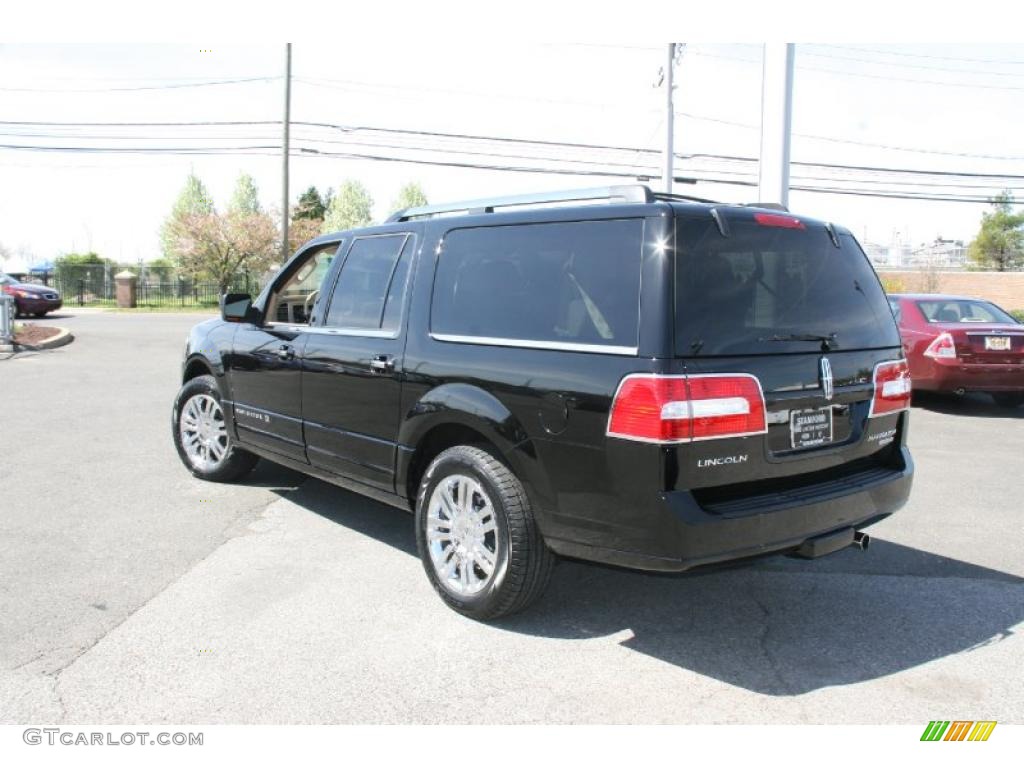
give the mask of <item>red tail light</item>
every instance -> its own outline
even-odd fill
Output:
[[[873,417],[885,415],[909,409],[911,398],[912,386],[908,364],[906,360],[879,363],[874,369],[874,391],[869,416]]]
[[[15,291],[13,287],[9,285],[5,284],[2,286],[0,286],[0,290],[4,293],[10,295],[15,295]]]
[[[923,353],[924,356],[936,359],[952,359],[956,358],[956,352],[954,339],[950,333],[944,332],[934,339]]]
[[[748,374],[716,374],[685,376],[670,376],[650,374],[631,374],[623,379],[613,400],[607,432],[609,436],[648,442],[670,443],[761,434],[767,431],[765,402],[758,379]]]
[[[763,226],[792,229],[805,229],[805,225],[798,219],[791,216],[776,214],[756,213],[753,218],[757,224]]]

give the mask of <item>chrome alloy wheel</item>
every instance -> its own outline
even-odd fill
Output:
[[[222,411],[218,402],[208,394],[197,394],[189,399],[183,407],[179,424],[179,433],[182,446],[191,464],[197,469],[208,472],[217,469],[227,454],[229,443]]]
[[[498,531],[492,502],[478,481],[466,475],[452,474],[441,480],[432,493],[427,510],[426,536],[431,559],[438,579],[449,591],[460,596],[473,596],[482,591],[491,581],[498,567]]]

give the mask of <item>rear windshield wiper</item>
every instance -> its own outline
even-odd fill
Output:
[[[799,333],[783,335],[776,335],[758,338],[759,342],[815,341],[821,343],[822,351],[828,351],[835,345],[837,333],[833,332],[827,335],[808,333]]]

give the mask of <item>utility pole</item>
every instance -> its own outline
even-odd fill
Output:
[[[674,69],[676,50],[676,43],[669,43],[663,81],[666,87],[666,139],[664,157],[664,173],[663,180],[664,190],[667,194],[672,192],[674,155],[674,107],[673,103]]]
[[[794,57],[794,45],[790,43],[768,43],[764,45],[763,64],[761,141],[759,171],[759,202],[780,204],[788,208],[792,100]]]
[[[281,262],[282,266],[288,259],[290,255],[289,248],[289,162],[290,140],[290,95],[291,73],[291,43],[286,43],[284,87],[283,147],[282,164],[283,177],[282,218]]]

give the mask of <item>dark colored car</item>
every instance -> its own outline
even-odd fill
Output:
[[[30,283],[23,283],[8,275],[0,273],[0,290],[14,297],[16,315],[33,315],[37,317],[42,317],[50,311],[54,311],[62,307],[62,301],[58,292],[51,287]]]
[[[970,390],[990,393],[998,405],[1014,408],[1024,404],[1024,326],[1005,310],[986,300],[960,296],[932,294],[891,294],[888,300],[898,323],[915,390],[962,394]]]
[[[173,407],[173,436],[183,462],[198,478],[236,480],[261,456],[414,513],[418,548],[428,579],[446,603],[466,615],[486,620],[522,609],[541,595],[557,555],[657,571],[683,571],[700,565],[778,552],[814,557],[868,541],[861,530],[896,511],[908,498],[914,469],[906,446],[910,384],[898,332],[877,277],[853,236],[841,227],[772,210],[697,202],[632,186],[418,208],[396,213],[383,225],[323,236],[304,245],[254,302],[243,293],[224,296],[221,318],[195,326],[184,349],[183,386]]]

